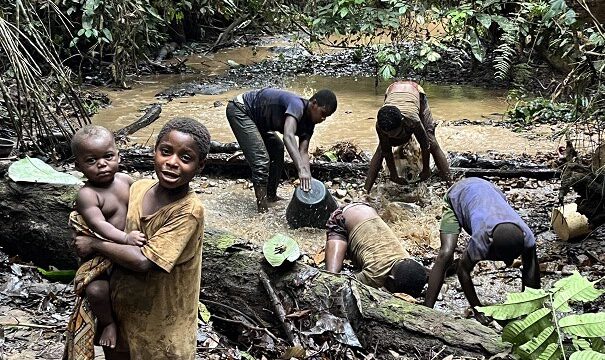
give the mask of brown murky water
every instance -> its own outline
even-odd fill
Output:
[[[492,150],[515,153],[534,153],[538,151],[552,151],[556,145],[545,137],[539,137],[533,140],[505,128],[474,125],[456,125],[457,121],[465,119],[476,120],[499,120],[508,107],[503,92],[467,86],[424,84],[435,119],[440,123],[437,129],[438,139],[444,150],[485,152]],[[93,122],[115,130],[127,125],[141,116],[141,110],[153,103],[162,103],[162,115],[155,123],[137,132],[131,137],[135,142],[144,143],[153,137],[165,122],[176,116],[189,116],[200,120],[207,126],[214,140],[228,143],[235,140],[225,116],[225,104],[238,94],[249,89],[235,89],[219,95],[200,95],[175,99],[169,102],[155,98],[155,94],[174,84],[199,80],[203,75],[174,76],[176,75],[147,77],[139,80],[131,90],[108,92],[113,104],[93,117]],[[337,94],[339,103],[337,113],[318,126],[311,142],[311,150],[319,146],[328,146],[338,141],[349,141],[370,152],[378,145],[374,129],[376,112],[382,103],[384,90],[388,84],[381,83],[375,91],[373,78],[357,77],[296,77],[288,83],[287,89],[307,97],[322,88],[330,88]]]

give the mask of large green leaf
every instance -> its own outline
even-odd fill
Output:
[[[601,337],[605,336],[605,313],[585,313],[587,314],[575,315],[569,315],[559,320],[559,328],[569,334],[584,337]]]
[[[487,14],[483,13],[477,13],[475,16],[478,21],[487,29],[491,26],[492,20],[491,16]]]
[[[279,266],[286,260],[294,262],[300,255],[300,250],[296,241],[290,237],[282,234],[277,234],[269,240],[264,243],[263,248],[263,254],[266,260],[273,266]]]
[[[37,268],[38,272],[47,279],[64,283],[68,283],[72,281],[75,276],[76,270],[46,270],[42,268]]]
[[[482,307],[477,308],[479,311],[498,320],[504,320],[517,318],[521,316],[526,315],[542,307],[547,295],[546,291],[539,289],[527,288],[524,292],[518,293],[508,293],[506,302],[502,304]]]
[[[82,185],[82,181],[75,177],[69,174],[58,172],[49,165],[45,163],[42,160],[35,158],[26,157],[14,163],[9,168],[8,173],[9,177],[12,181],[19,182],[46,183],[51,184],[74,185]]]
[[[585,350],[581,351],[577,351],[572,354],[569,359],[570,360],[605,360],[605,354],[592,350]]]
[[[560,359],[562,354],[559,346],[557,343],[553,343],[548,345],[544,352],[541,353],[537,359],[538,360],[556,360]]]
[[[568,304],[569,301],[579,301],[584,302],[593,301],[605,292],[605,290],[600,290],[593,287],[596,282],[591,282],[577,272],[574,272],[573,274],[556,282],[553,288],[555,292],[553,303],[553,308],[558,311],[566,312],[571,311],[571,309]]]
[[[509,323],[504,327],[502,335],[502,340],[517,345],[523,344],[525,343],[539,334],[545,329],[551,325],[552,313],[550,309],[546,308],[541,308],[528,315],[526,318]]]
[[[474,29],[469,29],[467,33],[467,40],[469,43],[471,47],[472,52],[474,56],[479,62],[483,62],[485,55],[486,51],[484,47],[476,33]]]
[[[558,340],[558,336],[554,326],[549,326],[542,331],[538,336],[533,338],[528,342],[520,346],[517,350],[517,354],[523,359],[534,359],[538,358],[541,353],[546,349],[549,344],[556,343]]]

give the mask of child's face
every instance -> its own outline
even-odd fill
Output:
[[[168,189],[175,189],[187,186],[196,173],[203,167],[203,162],[198,153],[196,143],[191,135],[173,129],[160,140],[155,150],[154,160],[156,173],[159,181],[159,185]]]
[[[319,107],[315,100],[312,100],[309,108],[311,120],[314,124],[318,124],[324,121],[328,116],[333,115],[327,111],[325,107]]]
[[[102,136],[98,137],[91,137],[84,139],[80,146],[80,150],[76,157],[75,165],[78,170],[82,172],[87,179],[92,183],[98,185],[110,184],[113,180],[115,174],[118,170],[119,162],[119,155],[114,142],[110,136]]]

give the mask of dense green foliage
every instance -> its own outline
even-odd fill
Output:
[[[605,292],[594,287],[597,282],[590,282],[578,273],[557,281],[551,289],[545,291],[528,288],[523,293],[509,293],[505,303],[498,305],[479,307],[478,310],[498,320],[520,319],[510,322],[504,327],[502,334],[502,340],[513,344],[514,354],[523,360],[548,359],[553,359],[565,358],[565,352],[573,352],[570,359],[605,359],[604,346],[602,337],[605,337],[605,313],[589,313],[561,316],[571,311],[570,302],[587,302],[594,301]],[[563,344],[563,339],[570,339],[572,344],[571,350]]]
[[[29,92],[24,80],[53,76],[53,81],[38,80],[41,88],[67,83],[83,71],[109,69],[115,84],[126,87],[126,75],[153,61],[155,53],[168,42],[204,41],[216,49],[229,43],[232,34],[262,30],[289,31],[295,30],[307,35],[300,38],[307,46],[319,43],[354,48],[357,60],[367,51],[375,56],[376,74],[386,79],[418,74],[442,62],[468,67],[480,62],[492,63],[494,78],[510,82],[519,91],[513,95],[519,100],[513,117],[524,123],[550,118],[576,122],[599,122],[604,108],[605,30],[582,1],[571,2],[563,0],[526,0],[518,2],[503,0],[466,0],[455,2],[441,2],[429,0],[320,0],[311,2],[243,0],[100,0],[20,1],[0,0],[0,14],[7,33],[19,29],[22,33],[0,47],[0,73],[5,84],[21,84],[21,97],[38,99],[37,108],[26,110],[17,106],[9,117],[16,126],[30,115],[17,117],[21,111],[43,120],[44,97]],[[536,62],[547,64],[562,74],[563,80],[538,94],[534,66]],[[62,133],[69,134],[72,128],[63,124],[70,115],[66,113],[45,129],[50,134],[57,127],[63,126]],[[71,113],[87,121],[84,108],[73,99]],[[550,100],[533,100],[524,96],[529,92]],[[0,118],[6,118],[8,104],[0,105]],[[28,69],[35,69],[28,78],[21,75]],[[563,98],[563,104],[546,104]],[[63,96],[73,97],[68,89]],[[44,129],[44,124],[29,127]],[[29,46],[33,42],[44,46]],[[39,95],[53,92],[47,89]],[[21,59],[19,68],[15,59]]]

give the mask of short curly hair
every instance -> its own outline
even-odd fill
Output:
[[[402,123],[402,116],[401,112],[397,107],[393,106],[382,106],[378,112],[377,117],[377,125],[381,130],[386,131],[390,131],[398,128]]]
[[[106,128],[98,125],[89,124],[84,126],[77,131],[75,133],[72,137],[70,145],[72,153],[75,157],[82,149],[82,145],[86,139],[91,138],[98,138],[107,137],[111,139],[114,146],[115,146],[115,140],[114,136],[112,132]]]
[[[194,119],[185,117],[178,117],[172,119],[164,125],[158,134],[155,146],[157,148],[162,138],[172,131],[174,130],[191,135],[197,145],[198,155],[201,160],[205,159],[209,153],[210,145],[210,134],[206,127],[200,122]]]
[[[425,267],[413,259],[406,259],[396,263],[391,270],[389,277],[385,282],[385,286],[390,292],[397,293],[405,293],[415,297],[419,297],[427,281],[427,272]]]
[[[337,108],[337,98],[333,91],[327,89],[323,89],[316,92],[309,100],[310,101],[315,100],[319,107],[324,107],[329,115],[333,114]]]

